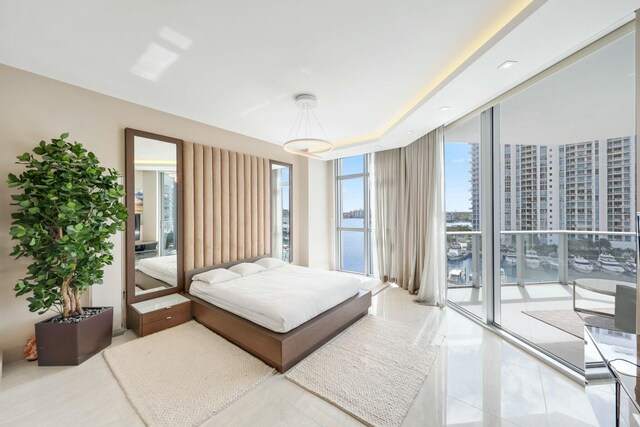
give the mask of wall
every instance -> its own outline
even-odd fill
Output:
[[[28,260],[14,260],[9,255],[12,245],[8,232],[10,225],[10,193],[3,181],[8,173],[21,171],[14,163],[16,156],[31,149],[42,139],[50,139],[68,131],[71,135],[70,139],[79,141],[96,154],[104,165],[124,172],[124,128],[129,127],[250,154],[293,164],[294,206],[293,228],[294,263],[306,265],[311,261],[315,265],[324,264],[328,256],[309,257],[308,233],[309,213],[308,180],[300,180],[301,173],[308,177],[307,159],[284,152],[281,147],[248,137],[103,95],[6,66],[0,64],[0,141],[3,151],[0,161],[0,273],[0,350],[4,351],[4,363],[19,359],[24,342],[33,334],[33,323],[45,318],[29,312],[24,297],[16,298],[12,289],[17,280],[24,276]],[[91,296],[93,304],[115,306],[114,328],[120,328],[122,290],[124,286],[123,235],[114,236],[114,265],[105,268],[105,284],[93,287]],[[331,164],[313,161],[312,173],[322,177],[328,172],[321,165]],[[313,205],[319,212],[327,212],[325,194]],[[314,236],[327,240],[330,236],[320,236],[320,232],[314,231]],[[301,247],[307,252],[303,257],[299,252]],[[303,222],[299,215],[304,212],[305,218]],[[330,245],[319,243],[323,248]]]
[[[300,179],[308,190],[305,194],[298,195],[302,200],[306,199],[305,211],[300,212],[300,219],[303,235],[308,236],[307,240],[300,243],[300,262],[310,267],[330,269],[333,267],[333,238],[334,234],[333,221],[334,211],[333,206],[333,188],[334,184],[333,171],[333,162],[308,159],[302,166],[302,170],[300,174]]]

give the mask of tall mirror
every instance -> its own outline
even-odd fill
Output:
[[[272,256],[283,260],[287,262],[292,262],[292,214],[291,210],[292,204],[292,165],[290,164],[271,161],[271,216],[272,220],[271,229],[271,242],[272,246],[271,251]]]
[[[126,155],[126,185],[129,216],[127,231],[127,302],[132,303],[183,290],[182,248],[182,171],[181,164],[182,140],[132,129],[125,129]]]

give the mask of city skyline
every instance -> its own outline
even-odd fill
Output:
[[[445,193],[446,197],[445,204],[447,212],[471,212],[471,203],[466,195],[471,193],[471,184],[469,181],[469,163],[471,155],[471,144],[466,143],[448,142],[445,145]]]
[[[622,136],[611,138],[574,143],[547,145],[532,145],[506,144],[502,146],[500,173],[501,230],[558,230],[632,232],[633,228],[634,207],[630,201],[635,199],[635,179],[632,159],[635,159],[635,136]],[[479,231],[479,203],[480,195],[479,144],[469,144],[471,152],[469,167],[471,187],[470,198],[472,202],[472,228]],[[540,235],[541,242],[556,243],[557,235]],[[630,236],[618,236],[611,240],[631,241]]]

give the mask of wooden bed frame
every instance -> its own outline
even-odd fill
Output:
[[[327,311],[286,333],[277,333],[211,304],[188,293],[189,287],[195,274],[217,268],[226,268],[244,262],[253,262],[266,256],[252,258],[189,271],[186,272],[185,283],[187,292],[186,296],[192,300],[192,314],[197,321],[275,368],[282,374],[368,313],[371,302],[371,292],[362,290],[356,295]]]

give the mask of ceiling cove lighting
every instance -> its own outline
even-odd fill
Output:
[[[301,110],[289,134],[289,138],[284,145],[284,150],[290,153],[318,159],[320,154],[328,153],[334,149],[333,143],[329,142],[323,129],[313,110],[317,105],[317,100],[314,95],[306,94],[297,95],[295,99],[296,106]]]
[[[512,67],[516,64],[517,64],[517,61],[507,60],[509,61],[506,61],[499,66],[498,65],[498,69],[503,70],[508,69]]]
[[[399,111],[388,120],[387,124],[378,130],[366,135],[362,135],[336,142],[335,145],[340,147],[379,139],[396,126],[399,122],[405,118],[442,84],[468,61],[479,50],[508,25],[519,17],[530,6],[534,4],[535,0],[513,0],[506,3],[508,8],[504,13],[499,16],[495,22],[483,29],[482,33],[468,44],[455,56],[455,60],[449,63],[432,81],[428,82],[422,90]]]

